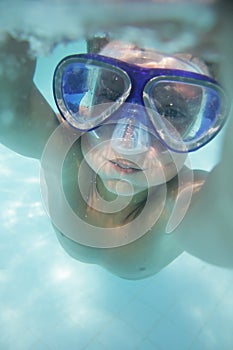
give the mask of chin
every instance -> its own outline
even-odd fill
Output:
[[[123,196],[132,196],[137,194],[143,192],[149,188],[146,186],[138,186],[133,184],[129,181],[127,181],[120,179],[110,180],[106,179],[102,179],[102,183],[103,182],[106,189],[110,192],[118,196],[118,195]]]

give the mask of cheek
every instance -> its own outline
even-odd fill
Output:
[[[84,157],[86,161],[89,165],[96,173],[100,173],[104,171],[104,168],[106,172],[107,170],[108,164],[107,160],[112,158],[112,151],[110,147],[109,146],[109,141],[107,140],[100,139],[93,137],[91,133],[85,133],[81,138],[81,149]]]
[[[163,152],[159,154],[157,153],[155,148],[152,148],[152,153],[155,155],[152,159],[148,154],[146,158],[148,166],[144,172],[147,180],[150,187],[162,184],[167,182],[174,178],[183,167],[186,159],[186,155],[172,152],[168,151]]]

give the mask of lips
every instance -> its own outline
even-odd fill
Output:
[[[138,172],[143,170],[137,164],[133,162],[128,160],[122,159],[116,158],[118,159],[110,160],[109,161],[112,165],[113,163],[114,168],[119,171],[121,172],[128,173]]]

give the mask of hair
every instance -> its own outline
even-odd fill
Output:
[[[149,66],[149,61],[152,57],[157,61],[159,56],[162,57],[162,54],[158,53],[152,49],[147,49],[141,48],[131,43],[121,42],[121,45],[119,45],[119,41],[113,40],[109,34],[101,34],[96,36],[88,37],[86,41],[87,43],[87,53],[99,53],[104,55],[106,54],[116,58],[119,58],[138,65],[147,63]],[[200,69],[203,74],[210,76],[217,80],[218,80],[219,65],[217,63],[208,61],[192,54],[186,53],[176,53],[172,55],[172,56],[192,65]]]
[[[104,47],[112,40],[108,37],[108,35],[103,34],[105,35],[99,35],[91,37],[89,37],[86,39],[87,47],[87,52],[90,53],[94,53],[98,54],[102,49]]]

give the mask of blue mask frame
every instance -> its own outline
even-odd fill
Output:
[[[57,66],[54,73],[53,84],[53,90],[55,101],[63,119],[78,130],[85,131],[90,131],[108,122],[116,122],[120,117],[121,109],[124,108],[124,103],[133,105],[139,105],[145,107],[148,112],[136,116],[144,126],[153,130],[162,142],[170,149],[177,152],[190,152],[198,149],[202,147],[216,136],[223,126],[227,118],[228,110],[227,98],[220,84],[215,80],[202,74],[178,69],[151,68],[143,67],[108,57],[95,54],[80,54],[65,57]],[[104,119],[91,126],[84,128],[74,123],[72,113],[68,111],[62,88],[65,77],[68,71],[71,73],[73,68],[81,63],[84,65],[97,65],[104,68],[120,70],[129,85],[128,91],[118,105],[106,115]],[[166,125],[158,118],[158,122],[152,122],[154,119],[154,108],[151,102],[151,90],[154,85],[164,81],[168,81],[192,84],[213,90],[216,94],[215,99],[210,101],[211,96],[207,96],[206,107],[202,112],[203,116],[200,128],[194,139],[187,142],[178,140],[174,140],[166,130]],[[164,129],[165,133],[159,131]]]

